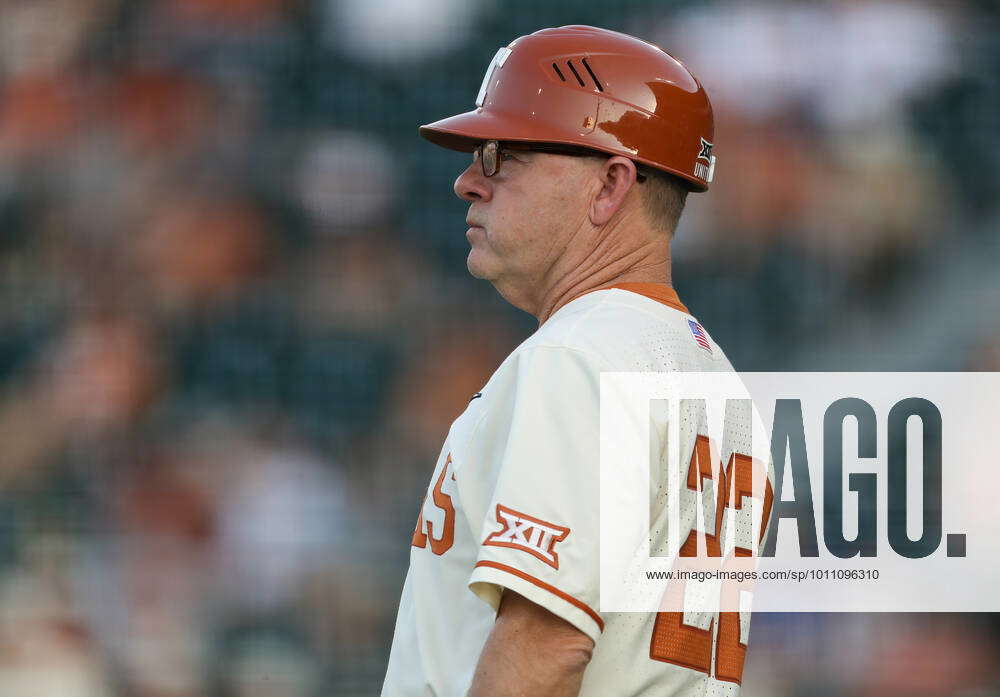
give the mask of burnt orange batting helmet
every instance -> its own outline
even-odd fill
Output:
[[[433,143],[454,150],[470,152],[484,140],[569,144],[626,157],[684,179],[694,191],[706,191],[714,173],[715,157],[712,153],[714,128],[711,104],[701,84],[681,62],[654,45],[626,34],[588,26],[566,26],[546,29],[519,38],[497,52],[487,70],[478,94],[475,109],[419,127],[421,135]]]

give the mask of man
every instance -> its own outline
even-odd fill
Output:
[[[490,282],[508,302],[536,316],[541,327],[508,357],[451,427],[430,482],[412,539],[411,564],[401,600],[383,697],[615,696],[736,694],[741,676],[749,616],[687,624],[682,613],[599,613],[599,381],[601,371],[731,371],[724,354],[679,300],[670,283],[670,240],[689,191],[706,191],[714,171],[712,110],[702,86],[681,63],[651,44],[623,34],[590,27],[572,26],[539,31],[500,49],[487,70],[473,110],[420,128],[421,135],[437,145],[473,153],[472,162],[455,182],[455,193],[468,203],[469,271]],[[702,414],[687,406],[682,414],[680,450],[691,457],[693,489],[698,489],[698,454],[704,468],[710,451],[725,460],[747,449],[749,413],[726,413],[726,434],[721,443],[708,443]],[[705,501],[685,490],[681,524],[690,544],[698,528],[695,511]],[[664,522],[666,473],[651,475],[652,520]],[[653,454],[662,461],[666,446],[661,423],[655,424]],[[722,499],[706,503],[704,520],[713,520]],[[660,525],[653,544],[663,548],[666,525]],[[720,532],[709,523],[702,533],[712,539]]]

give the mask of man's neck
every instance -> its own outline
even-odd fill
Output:
[[[612,287],[622,283],[650,283],[671,284],[671,268],[669,247],[652,246],[645,248],[640,248],[609,263],[603,263],[599,260],[589,260],[561,278],[544,295],[533,313],[541,326],[559,309],[573,300],[587,293]]]

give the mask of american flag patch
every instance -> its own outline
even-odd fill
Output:
[[[697,344],[704,349],[711,352],[712,348],[705,332],[701,325],[697,322],[689,319],[688,323],[693,336]]]

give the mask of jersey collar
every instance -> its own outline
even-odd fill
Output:
[[[619,289],[638,294],[678,310],[689,315],[688,309],[681,303],[675,289],[671,286],[664,283],[642,282],[623,282],[602,290]]]

